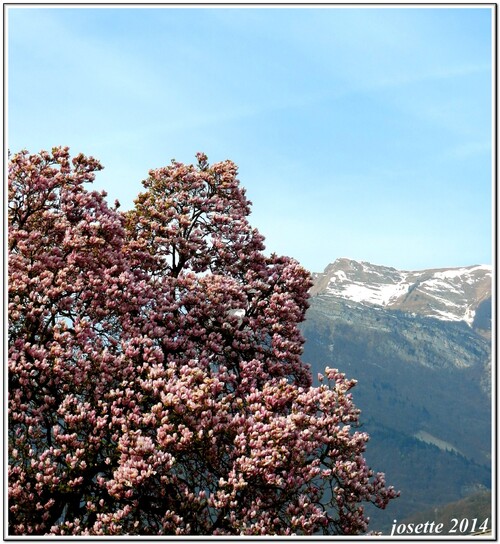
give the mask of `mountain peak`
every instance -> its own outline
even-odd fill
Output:
[[[492,269],[491,265],[476,265],[465,267],[430,269],[415,271],[405,271],[386,266],[375,265],[365,261],[358,261],[346,258],[340,258],[327,266],[323,274],[316,274],[311,294],[332,296],[362,304],[394,309],[450,321],[463,321],[472,326],[480,305],[487,300],[491,305],[491,281]]]

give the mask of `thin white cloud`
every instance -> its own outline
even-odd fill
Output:
[[[491,153],[492,147],[491,142],[488,141],[476,142],[469,142],[455,146],[445,150],[443,154],[444,158],[463,160],[474,158],[482,155],[485,156]]]

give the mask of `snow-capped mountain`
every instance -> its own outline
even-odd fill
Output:
[[[337,368],[359,381],[352,395],[360,409],[364,429],[370,436],[369,460],[375,470],[386,469],[388,478],[402,493],[389,511],[370,510],[374,530],[390,531],[393,521],[467,496],[491,487],[491,346],[492,266],[484,266],[408,271],[346,259],[338,259],[314,278],[309,308],[301,328],[305,339],[303,361],[311,365],[313,377],[323,372],[326,366]]]
[[[432,269],[416,271],[401,271],[394,268],[342,258],[327,266],[323,273],[314,275],[314,285],[311,291],[312,295],[328,295],[353,302],[432,317],[447,321],[464,321],[471,326],[485,313],[484,307],[491,304],[492,276],[492,265],[478,265],[460,268]]]

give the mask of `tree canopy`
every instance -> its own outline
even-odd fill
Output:
[[[291,258],[265,254],[264,237],[249,224],[250,204],[237,178],[237,166],[230,161],[209,164],[206,156],[198,153],[196,165],[176,163],[150,171],[133,209],[124,213],[106,203],[106,194],[86,189],[101,166],[96,159],[80,154],[71,159],[68,147],[31,155],[25,150],[9,158],[9,342],[8,395],[9,533],[15,535],[258,535],[359,534],[369,530],[362,503],[371,502],[383,509],[398,493],[367,466],[364,456],[368,435],[356,429],[360,416],[349,391],[356,382],[335,369],[326,369],[319,386],[313,386],[310,370],[301,360],[303,340],[297,325],[305,318],[311,275]]]

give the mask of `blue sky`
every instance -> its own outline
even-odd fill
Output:
[[[61,144],[96,157],[105,165],[94,185],[108,192],[110,203],[118,197],[124,210],[130,208],[149,169],[167,165],[172,158],[192,163],[197,150],[206,152],[211,162],[230,159],[239,164],[239,178],[253,204],[250,220],[266,238],[267,251],[293,256],[311,271],[319,271],[340,256],[406,269],[487,264],[492,261],[492,135],[491,8],[485,7],[351,7],[208,7],[102,8],[10,7],[7,12],[8,50],[8,146],[12,153],[24,148],[34,152]]]

